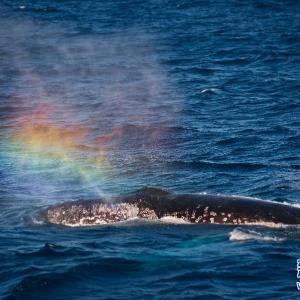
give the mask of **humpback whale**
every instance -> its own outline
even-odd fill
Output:
[[[71,201],[60,204],[54,205],[40,211],[40,215],[47,223],[60,224],[68,226],[86,226],[115,223],[137,218],[155,220],[166,218],[174,218],[191,223],[241,224],[257,224],[266,223],[295,225],[300,223],[300,208],[272,201],[239,196],[230,196],[199,194],[176,194],[162,189],[146,187],[135,192],[121,196],[117,196],[108,200],[104,199]]]

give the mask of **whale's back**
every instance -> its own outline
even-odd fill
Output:
[[[300,224],[300,208],[282,204],[277,202],[268,201],[245,197],[199,194],[177,194],[158,188],[149,188],[147,187],[126,195],[113,198],[108,201],[104,199],[71,201],[49,207],[43,210],[41,214],[47,222],[72,226],[106,224],[126,221],[133,218],[154,219],[160,219],[166,217],[176,218],[191,223],[245,224],[269,223],[282,224]]]

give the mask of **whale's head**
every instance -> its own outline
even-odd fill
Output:
[[[72,201],[64,203],[59,205],[55,205],[43,210],[40,215],[46,222],[54,224],[59,224],[67,226],[87,226],[101,224],[107,224],[125,221],[134,218],[138,216],[139,209],[136,205],[127,203],[111,203],[106,201],[96,200],[80,200],[78,201]]]

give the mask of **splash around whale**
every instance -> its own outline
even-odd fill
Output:
[[[39,212],[39,217],[48,223],[57,224],[68,226],[87,226],[116,223],[130,220],[134,218],[153,220],[173,219],[185,223],[205,223],[228,224],[264,224],[295,225],[300,224],[300,208],[276,202],[237,196],[229,196],[198,194],[176,194],[162,189],[146,187],[135,192],[110,199],[83,200],[71,201],[56,205],[51,206]]]

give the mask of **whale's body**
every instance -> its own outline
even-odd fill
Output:
[[[77,226],[115,223],[125,221],[134,218],[149,219],[153,220],[165,218],[174,218],[191,223],[243,224],[257,224],[262,223],[285,224],[300,224],[300,208],[275,202],[236,196],[229,196],[198,194],[176,194],[156,188],[145,188],[128,195],[116,197],[108,201],[104,199],[71,201],[49,207],[40,213],[48,223],[59,224],[70,226]]]

